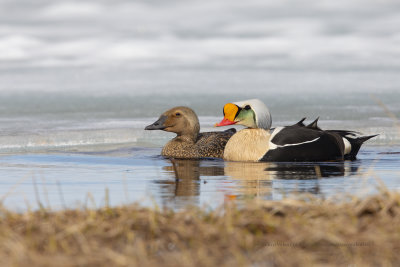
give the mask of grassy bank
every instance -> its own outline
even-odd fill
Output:
[[[241,266],[246,265],[261,266],[340,265],[353,263],[360,266],[371,265],[391,266],[400,264],[400,194],[384,192],[378,195],[361,200],[353,200],[338,204],[323,200],[298,201],[291,200],[276,202],[250,203],[245,207],[239,208],[230,203],[215,212],[194,208],[179,212],[151,209],[132,206],[94,210],[70,210],[55,212],[38,211],[19,214],[1,209],[0,232],[0,266],[7,266],[176,266]]]

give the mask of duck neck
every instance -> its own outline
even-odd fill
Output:
[[[198,120],[194,121],[189,121],[185,127],[178,133],[177,134],[177,139],[185,142],[196,143],[200,130],[200,126]]]
[[[198,137],[198,133],[188,133],[184,134],[178,134],[176,138],[174,138],[178,141],[180,141],[190,143],[196,143]]]
[[[244,129],[248,129],[261,130],[267,131],[265,132],[270,133],[270,129],[265,129],[257,127],[248,127]]]

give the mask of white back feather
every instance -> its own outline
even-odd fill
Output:
[[[235,104],[240,107],[243,108],[247,105],[249,105],[254,112],[255,114],[257,127],[263,129],[268,130],[271,128],[272,122],[272,118],[268,108],[267,107],[263,102],[258,99],[249,99],[251,100],[246,100],[237,102],[233,102],[233,104]]]

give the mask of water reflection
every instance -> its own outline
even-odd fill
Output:
[[[306,180],[324,178],[342,176],[348,176],[356,174],[358,171],[358,165],[354,165],[349,162],[340,161],[342,162],[334,162],[290,163],[260,162],[256,163],[240,162],[225,162],[224,174],[232,179],[253,180],[293,179],[296,180]]]
[[[331,178],[343,178],[355,175],[359,175],[359,163],[352,161],[343,161],[339,162],[328,162],[306,163],[277,163],[267,168],[266,171],[269,172],[274,173],[275,185],[274,191],[279,191],[280,194],[284,195],[288,195],[306,193],[314,195],[323,198],[325,197],[324,192],[326,189],[326,182],[324,181],[325,186],[321,189],[321,183],[322,179]]]
[[[310,182],[301,184],[301,187],[295,188],[281,188],[281,190],[287,193],[300,193],[305,192],[318,195],[321,191],[319,185],[319,179],[333,177],[340,177],[349,176],[357,174],[359,165],[351,162],[331,162],[309,163],[275,163],[261,162],[255,163],[241,162],[208,161],[202,160],[169,160],[167,165],[162,168],[173,179],[160,180],[155,182],[160,186],[164,205],[169,205],[173,201],[183,202],[181,204],[197,204],[201,191],[201,183],[205,183],[209,180],[218,177],[217,181],[221,182],[225,181],[232,186],[227,189],[220,189],[224,192],[224,197],[233,198],[249,198],[260,197],[264,199],[273,199],[273,193],[282,183],[278,180],[291,180],[295,181],[310,180]]]
[[[341,176],[345,176],[345,167],[344,162],[337,162],[333,163],[301,163],[303,164],[295,163],[280,163],[274,164],[265,169],[276,179],[291,179],[304,180],[324,178],[330,177]]]
[[[209,176],[214,177],[224,175],[223,165],[201,166],[204,161],[198,160],[180,160],[174,159],[169,161],[170,165],[163,167],[163,170],[172,175],[174,179],[156,181],[160,186],[163,198],[163,205],[168,207],[169,203],[177,198],[185,204],[197,204],[198,198],[187,198],[189,197],[200,196],[200,191],[201,177]],[[183,203],[177,203],[179,204],[183,206]]]
[[[261,197],[268,199],[272,198],[272,181],[273,177],[269,171],[265,170],[270,167],[272,163],[262,162],[225,162],[224,172],[228,179],[236,181],[236,195],[241,195],[246,198]]]

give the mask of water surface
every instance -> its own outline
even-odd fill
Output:
[[[137,202],[146,206],[155,206],[179,209],[187,205],[203,206],[215,208],[221,205],[226,201],[234,199],[240,203],[250,199],[278,200],[287,197],[300,198],[310,194],[319,198],[334,198],[343,200],[351,195],[364,196],[375,192],[383,184],[391,190],[400,190],[399,167],[400,147],[368,147],[360,152],[358,160],[339,162],[301,163],[260,163],[226,162],[219,160],[170,160],[157,156],[159,149],[143,149],[137,148],[121,149],[100,153],[66,153],[9,155],[0,157],[0,193],[3,197],[3,204],[18,211],[42,206],[55,209],[66,207],[100,207],[106,204],[117,205]]]

